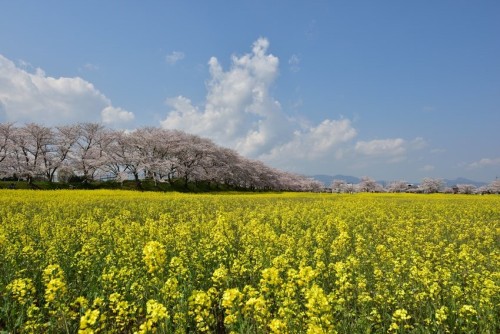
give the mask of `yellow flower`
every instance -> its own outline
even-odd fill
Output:
[[[327,297],[322,289],[314,283],[309,290],[308,288],[305,293],[306,303],[305,305],[307,310],[306,314],[308,318],[307,320],[308,326],[308,332],[315,333],[320,333],[319,331],[327,333],[333,332],[333,319],[330,305]]]
[[[393,321],[403,321],[408,320],[412,317],[410,316],[409,316],[407,311],[404,309],[397,309],[393,314],[392,319],[393,317]]]
[[[162,244],[156,241],[150,241],[144,246],[143,251],[143,259],[145,263],[149,273],[153,273],[160,270],[165,266],[166,260],[166,252]]]
[[[241,292],[236,288],[232,288],[234,289],[229,289],[224,291],[221,304],[225,311],[224,323],[226,326],[230,326],[236,323],[238,317],[240,313],[240,303],[243,296]]]
[[[436,309],[435,315],[436,321],[438,324],[442,324],[447,318],[447,315],[448,309],[446,306],[442,306],[442,307],[437,310]]]
[[[459,313],[461,317],[465,317],[475,315],[477,314],[477,312],[472,305],[469,305],[465,304],[460,308]]]
[[[263,270],[262,271],[262,277],[260,281],[261,289],[263,292],[268,293],[272,292],[272,291],[278,287],[281,283],[280,273],[278,269],[271,267],[272,268],[267,268]]]
[[[405,329],[408,329],[413,328],[409,325],[405,323],[412,318],[411,317],[405,309],[398,309],[393,313],[392,318],[392,322],[390,326],[389,331],[397,331],[403,323]]]
[[[19,278],[21,279],[16,279],[11,282],[6,288],[10,292],[12,297],[16,300],[22,305],[26,304],[30,299],[34,298],[35,292],[35,288],[33,283],[31,279],[27,278]]]
[[[65,282],[62,278],[54,278],[46,283],[45,298],[47,307],[51,307],[52,305],[56,308],[61,307],[59,306],[64,306],[64,302],[63,298],[65,295],[67,290]]]
[[[213,282],[215,286],[219,287],[224,285],[228,277],[228,271],[224,265],[222,265],[214,271],[212,275],[212,282]]]
[[[155,300],[148,300],[147,305],[147,317],[152,320],[156,323],[160,321],[168,318],[168,313],[166,307],[160,303]]]
[[[189,299],[189,315],[193,316],[196,323],[197,329],[201,332],[208,332],[213,324],[214,324],[215,320],[211,311],[212,307],[212,301],[209,294],[203,291],[193,291],[193,292]]]
[[[97,308],[96,310],[87,310],[84,315],[81,316],[80,321],[78,334],[87,334],[94,333],[94,330],[91,328],[95,325],[99,318],[100,312]]]
[[[272,319],[269,324],[270,333],[280,334],[288,332],[286,324],[281,320],[279,319]]]
[[[64,279],[64,273],[61,268],[58,264],[52,264],[54,265],[49,265],[44,269],[43,274],[43,278],[46,283],[53,279]]]
[[[235,305],[235,302],[240,300],[242,296],[241,292],[236,288],[232,288],[234,289],[229,289],[225,290],[223,296],[222,301],[222,305],[223,307],[228,309],[233,307],[234,306],[238,306],[237,304]]]
[[[146,305],[147,313],[146,320],[140,327],[139,331],[135,333],[142,334],[152,332],[156,330],[156,326],[162,321],[169,318],[167,310],[165,306],[155,300],[148,300]]]

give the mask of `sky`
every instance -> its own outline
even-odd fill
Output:
[[[424,177],[447,178],[465,177],[477,181],[490,182],[500,175],[500,1],[261,1],[23,1],[0,0],[0,122],[37,123],[52,126],[82,122],[100,122],[111,128],[132,130],[144,126],[178,129],[212,139],[216,144],[234,149],[242,155],[281,169],[305,175],[317,174],[367,176],[380,180],[421,181]]]

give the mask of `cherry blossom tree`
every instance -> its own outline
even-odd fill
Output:
[[[456,186],[458,190],[458,193],[463,194],[471,194],[475,193],[477,188],[475,185],[469,184],[459,184]]]
[[[132,133],[127,133],[124,131],[115,131],[109,133],[110,137],[109,143],[106,149],[107,151],[107,158],[106,162],[102,167],[103,170],[111,174],[115,179],[124,179],[128,173],[132,174],[136,182],[139,183],[139,174],[144,168],[143,160],[139,150],[135,144],[136,142]]]
[[[72,164],[75,171],[81,175],[85,181],[92,181],[100,168],[108,162],[106,149],[111,141],[111,137],[109,136],[109,132],[105,129],[103,125],[96,123],[80,123],[77,130],[78,138],[75,144],[75,148],[72,152],[71,157]]]
[[[44,150],[42,151],[44,172],[46,177],[49,182],[53,182],[56,174],[59,171],[65,168],[69,170],[68,157],[78,137],[77,125],[68,125],[66,126],[59,126],[52,130],[52,139],[50,149]]]
[[[500,179],[497,179],[493,181],[487,186],[489,192],[495,194],[500,194]]]
[[[31,123],[18,128],[10,124],[0,124],[0,172],[4,175],[17,175],[25,178],[31,183],[34,177],[43,177],[51,182],[57,177],[61,180],[68,180],[74,175],[79,176],[86,182],[94,180],[98,176],[110,176],[121,181],[132,175],[139,185],[143,178],[151,178],[156,183],[165,180],[173,184],[174,180],[181,180],[186,188],[190,182],[197,183],[201,182],[220,184],[225,184],[231,187],[264,190],[321,191],[323,187],[320,182],[298,175],[269,167],[260,161],[244,158],[233,150],[215,145],[211,140],[180,131],[146,127],[129,132],[125,131],[112,131],[97,123],[82,123],[51,128]]]
[[[10,161],[11,167],[14,172],[27,179],[29,184],[31,184],[34,177],[37,176],[45,176],[45,171],[44,156],[48,155],[52,147],[54,138],[52,129],[47,127],[41,126],[34,123],[30,123],[18,128],[13,128],[13,133],[11,139],[13,144],[12,149],[12,155]]]
[[[442,179],[424,178],[421,183],[419,187],[420,190],[424,193],[435,193],[440,192],[444,190],[444,182]]]
[[[383,191],[383,187],[379,184],[373,179],[365,176],[361,178],[361,181],[357,184],[358,191],[363,192],[379,192]]]
[[[12,146],[12,142],[11,140],[13,129],[13,123],[0,123],[0,175],[8,175],[9,165],[8,157]]]
[[[344,180],[337,179],[333,180],[331,185],[332,193],[341,193],[346,192],[345,189],[346,191],[347,182]]]
[[[189,181],[198,181],[203,179],[204,169],[203,161],[210,151],[211,142],[198,136],[185,134],[185,140],[183,140],[177,150],[176,154],[178,161],[178,165],[176,170],[180,178],[184,179],[184,186],[187,188]]]
[[[410,187],[410,186],[407,181],[401,180],[399,181],[394,181],[390,183],[389,184],[387,187],[387,191],[390,192],[396,193],[407,192]]]
[[[151,149],[149,154],[151,162],[151,168],[154,178],[160,180],[166,179],[172,186],[176,177],[180,176],[180,172],[182,168],[182,164],[179,153],[182,152],[183,143],[185,143],[189,138],[185,132],[174,130],[155,129],[152,133],[153,134],[151,139],[152,143],[150,146]]]

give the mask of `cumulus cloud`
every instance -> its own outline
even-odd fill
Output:
[[[101,111],[101,115],[102,121],[105,124],[120,124],[127,123],[133,120],[135,115],[131,112],[118,108],[110,106],[108,106]]]
[[[325,120],[319,124],[307,126],[287,116],[279,102],[270,95],[271,87],[278,75],[279,59],[275,56],[268,53],[269,41],[263,37],[253,43],[251,53],[232,57],[230,69],[225,71],[217,59],[213,56],[208,63],[211,77],[207,85],[208,90],[205,102],[199,106],[194,105],[191,100],[182,95],[165,100],[170,110],[166,118],[160,123],[163,128],[179,129],[211,138],[220,144],[234,148],[244,155],[269,161],[277,161],[293,156],[297,158],[310,158],[332,153],[335,146],[356,136],[356,131],[349,120]]]
[[[269,90],[277,75],[279,62],[277,57],[266,53],[269,46],[267,39],[262,38],[253,43],[252,53],[232,57],[232,65],[228,71],[224,71],[218,60],[214,56],[208,62],[211,78],[207,84],[208,91],[204,105],[200,107],[195,106],[187,97],[179,96],[167,99],[166,104],[172,109],[161,123],[164,128],[182,129],[188,132],[210,137],[219,143],[236,148],[244,154],[251,156],[257,156],[274,146],[277,142],[287,140],[292,135],[293,125],[282,111],[280,104],[269,95]]]
[[[50,125],[88,121],[94,122],[107,120],[109,125],[113,123],[109,117],[110,113],[109,108],[113,108],[110,100],[90,83],[78,77],[70,78],[66,77],[56,78],[48,76],[43,70],[38,68],[32,73],[23,67],[29,67],[24,65],[16,66],[14,62],[1,55],[0,56],[0,121],[17,122],[33,122]],[[130,121],[131,113],[118,108],[120,112],[118,120],[122,123],[127,117]]]
[[[389,161],[397,161],[405,156],[409,151],[422,149],[427,146],[427,142],[422,137],[418,137],[412,140],[406,140],[402,138],[396,138],[378,139],[367,141],[358,141],[353,150],[360,155],[369,157],[392,158],[394,159]]]
[[[167,63],[172,65],[185,58],[185,54],[183,52],[177,51],[173,51],[165,57],[165,59]]]
[[[348,142],[357,135],[357,131],[353,128],[350,120],[343,119],[341,120],[325,120],[316,126],[310,127],[304,130],[296,132],[294,140],[290,144],[295,148],[289,153],[294,153],[298,156],[306,158],[313,158],[321,156],[326,153],[330,153],[342,143]]]
[[[271,94],[273,85],[279,73],[279,59],[268,52],[270,42],[265,38],[260,38],[252,44],[251,52],[241,55],[232,56],[229,68],[225,70],[216,57],[212,57],[208,62],[210,77],[207,83],[207,93],[205,101],[201,103],[195,103],[185,96],[168,97],[165,102],[169,109],[167,115],[161,122],[162,128],[177,129],[211,138],[220,145],[231,147],[248,157],[259,159],[274,166],[290,170],[304,170],[314,162],[318,162],[317,170],[335,165],[342,160],[354,161],[359,158],[376,160],[381,157],[396,160],[404,157],[407,151],[423,147],[427,144],[423,138],[408,140],[400,138],[353,142],[358,133],[350,119],[326,119],[314,124],[305,119],[296,119],[287,115],[280,104]],[[288,65],[298,65],[300,59],[292,57]]]
[[[262,160],[284,168],[295,166],[301,167],[308,164],[312,161],[319,160],[323,158],[332,159],[341,159],[348,148],[345,144],[350,142],[357,134],[357,131],[353,128],[350,120],[345,119],[339,120],[326,120],[315,126],[304,127],[294,131],[292,139],[285,143],[274,147],[268,152],[260,156]]]
[[[371,156],[398,156],[402,155],[406,153],[406,146],[407,144],[405,140],[400,138],[395,138],[393,139],[379,139],[368,141],[358,141],[355,146],[355,151],[361,154]]]
[[[474,169],[488,167],[496,166],[500,166],[500,158],[484,158],[477,161],[473,162],[468,165],[468,166],[470,169]]]

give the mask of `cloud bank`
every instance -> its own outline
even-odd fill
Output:
[[[408,151],[423,146],[423,139],[419,138],[411,141],[400,138],[353,142],[358,134],[351,120],[343,118],[337,119],[326,119],[316,124],[311,124],[307,121],[299,121],[289,116],[284,112],[280,103],[271,95],[272,87],[279,73],[279,59],[268,52],[269,42],[266,38],[260,38],[253,43],[251,52],[240,56],[232,56],[229,70],[223,69],[217,58],[213,57],[208,62],[210,78],[207,84],[206,100],[200,104],[196,104],[184,96],[166,98],[166,103],[170,110],[161,124],[162,128],[181,129],[187,132],[209,137],[219,144],[231,147],[248,157],[260,159],[281,168],[291,169],[299,169],[312,161],[342,160],[347,157],[361,157],[389,158],[393,160],[402,160]],[[299,60],[296,56],[291,58],[288,65],[298,68]]]
[[[495,166],[500,166],[500,157],[498,158],[483,158],[478,161],[473,162],[468,165],[469,170],[470,169],[474,169],[490,167]]]
[[[203,106],[197,106],[184,96],[169,98],[165,101],[171,109],[167,116],[161,123],[162,128],[182,129],[188,132],[210,137],[220,144],[233,147],[241,153],[254,158],[277,159],[284,155],[295,154],[305,158],[315,157],[330,151],[337,145],[355,137],[356,133],[349,120],[325,120],[319,124],[311,126],[304,126],[284,113],[279,102],[270,95],[271,87],[278,75],[279,61],[277,57],[267,53],[269,45],[268,39],[260,38],[253,45],[251,53],[232,57],[230,70],[225,71],[214,56],[208,62],[211,77],[207,85],[208,92]]]
[[[101,121],[109,126],[122,125],[134,119],[133,113],[112,106],[111,101],[90,83],[78,77],[70,78],[66,77],[56,78],[47,76],[44,71],[38,68],[32,73],[28,72],[27,67],[22,64],[18,67],[14,62],[0,55],[0,122],[34,122],[49,125],[53,125],[80,122],[97,122]]]

